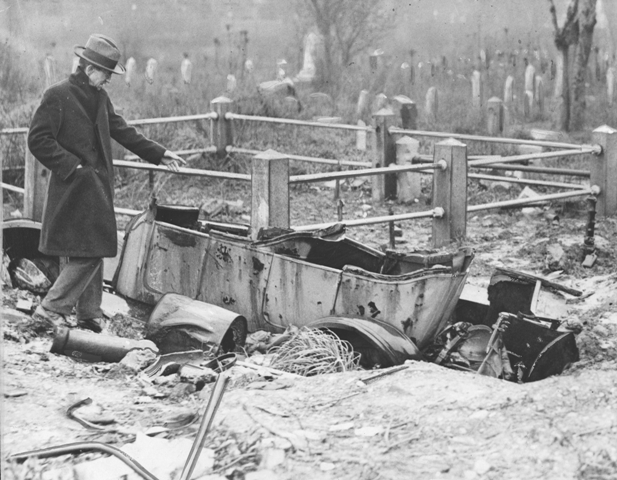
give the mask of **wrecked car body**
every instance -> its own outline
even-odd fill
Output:
[[[234,311],[246,318],[249,331],[263,330],[281,332],[291,325],[302,327],[328,317],[331,327],[336,328],[337,316],[348,330],[350,317],[386,324],[405,334],[420,349],[426,347],[443,328],[453,312],[464,284],[473,255],[471,249],[461,249],[453,254],[400,254],[376,250],[343,236],[343,228],[313,232],[289,232],[252,242],[237,226],[221,229],[198,227],[201,231],[185,228],[158,220],[156,207],[134,218],[127,228],[123,249],[114,280],[115,290],[124,296],[154,305],[164,294],[171,292]]]

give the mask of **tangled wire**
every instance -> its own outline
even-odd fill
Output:
[[[269,353],[273,353],[274,357],[270,367],[304,376],[309,376],[355,370],[359,369],[360,354],[354,351],[350,343],[342,340],[329,330],[310,329],[305,327],[300,329],[291,339],[282,345],[270,349]]]

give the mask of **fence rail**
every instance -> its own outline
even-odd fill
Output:
[[[122,160],[113,160],[116,167],[212,178],[251,182],[252,198],[250,235],[256,236],[261,228],[272,226],[289,228],[289,185],[309,182],[336,181],[336,196],[340,180],[357,177],[371,177],[373,202],[396,197],[404,200],[419,194],[419,173],[432,173],[433,208],[427,211],[358,219],[342,220],[294,227],[302,231],[325,227],[334,223],[343,223],[349,227],[425,218],[433,218],[433,245],[438,247],[466,236],[466,213],[505,207],[513,207],[591,195],[598,196],[598,214],[604,215],[617,213],[617,131],[604,126],[594,131],[595,145],[579,145],[563,142],[518,139],[426,131],[393,126],[393,113],[387,109],[378,110],[371,126],[362,126],[238,114],[233,112],[233,103],[228,99],[220,97],[212,101],[213,111],[205,114],[132,120],[131,125],[148,125],[187,121],[211,120],[211,145],[204,148],[180,150],[179,154],[209,153],[222,157],[232,154],[252,155],[251,174],[245,174],[181,167],[178,172],[169,172],[166,167],[131,161],[139,158],[132,154]],[[245,121],[353,131],[372,135],[372,162],[324,158],[243,148],[233,144],[233,121]],[[479,205],[467,206],[467,179],[505,182],[563,189],[567,191],[530,198],[509,200]],[[467,147],[460,140],[519,145],[534,145],[558,150],[528,154],[506,156],[488,155],[467,155]],[[497,169],[585,177],[590,177],[590,187],[577,184],[469,173],[469,169]],[[26,164],[26,186],[22,188],[2,183],[4,189],[25,194],[25,202],[41,202],[41,188],[46,182],[42,167],[27,153]],[[590,171],[512,164],[522,161],[572,157],[594,154]],[[289,161],[303,161],[336,167],[338,171],[296,175],[289,175]],[[407,136],[423,136],[446,139],[435,143],[433,156],[419,154],[419,142]],[[27,134],[27,128],[8,128],[0,131],[2,135]],[[118,214],[133,215],[139,212],[131,209],[115,208]],[[24,207],[34,217],[42,210]]]

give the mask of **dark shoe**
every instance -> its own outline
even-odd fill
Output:
[[[63,326],[67,326],[68,322],[66,316],[46,309],[42,305],[38,305],[36,309],[32,316],[33,319],[49,325],[54,328],[57,328]]]
[[[94,332],[95,333],[101,333],[106,327],[104,319],[98,318],[92,319],[77,319],[77,328],[86,329]]]

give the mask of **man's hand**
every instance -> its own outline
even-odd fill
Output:
[[[178,172],[180,165],[186,165],[186,161],[182,158],[173,152],[166,150],[161,161],[162,164],[166,166],[169,170],[174,172]]]

